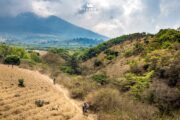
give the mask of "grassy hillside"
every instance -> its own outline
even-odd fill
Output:
[[[55,120],[65,120],[69,119],[76,120],[88,120],[88,118],[82,115],[80,107],[75,105],[74,101],[70,100],[67,95],[63,88],[53,85],[52,81],[49,77],[33,71],[23,69],[16,67],[12,68],[5,65],[0,65],[0,119],[3,120],[28,120],[26,119],[35,120],[33,119],[40,120],[44,119]],[[19,85],[18,84],[18,79],[24,79],[24,85],[23,87]],[[38,102],[40,100],[43,102]]]
[[[76,99],[90,102],[90,112],[97,114],[99,120],[179,120],[180,106],[180,31],[169,29],[161,30],[156,34],[152,35],[143,33],[137,33],[123,36],[110,40],[90,49],[71,50],[57,49],[52,49],[42,56],[38,56],[39,60],[37,60],[32,57],[28,57],[28,61],[34,61],[33,64],[28,64],[24,63],[24,65],[20,64],[20,66],[30,68],[26,66],[31,66],[30,69],[38,70],[49,75],[54,78],[56,78],[58,83],[63,85],[69,89],[71,97]],[[28,56],[32,56],[31,52],[25,52]],[[16,54],[23,62],[24,58]],[[3,59],[7,55],[1,55]]]
[[[170,115],[174,117],[168,119],[179,119],[180,116],[174,114],[179,111],[180,105],[180,72],[179,74],[180,68],[180,33],[179,31],[168,29],[164,30],[160,30],[155,36],[150,35],[146,35],[138,37],[139,38],[134,37],[121,42],[120,44],[109,45],[105,45],[104,49],[100,52],[96,52],[96,55],[82,63],[83,68],[87,68],[87,74],[91,73],[90,77],[91,76],[96,76],[91,78],[98,82],[101,81],[107,81],[105,87],[112,86],[109,88],[115,88],[120,91],[121,94],[125,94],[132,97],[137,101],[144,104],[152,106],[158,109],[160,118],[166,119],[165,115]],[[119,41],[119,38],[109,41]],[[158,117],[153,118],[150,117],[145,119],[154,119]],[[116,109],[112,108],[110,114],[111,117],[111,112]],[[116,116],[115,119],[121,119]],[[84,55],[86,56],[89,54],[85,53]],[[92,48],[96,50],[99,46],[96,48]],[[102,116],[102,111],[101,110],[100,113]],[[101,77],[105,75],[107,77]],[[151,110],[150,113],[155,110]],[[118,113],[119,115],[122,111]],[[106,116],[106,113],[103,114]],[[99,78],[97,79],[97,75]],[[101,102],[98,104],[102,104]]]

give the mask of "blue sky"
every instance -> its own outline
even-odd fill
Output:
[[[158,31],[162,28],[176,28],[180,26],[180,0],[0,0],[0,16],[14,16],[20,13],[27,12],[33,12],[41,16],[46,17],[50,15],[54,15],[59,17],[79,26],[81,26],[110,37],[116,37],[125,34],[137,32],[147,32],[154,33]]]

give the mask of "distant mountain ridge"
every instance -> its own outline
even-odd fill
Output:
[[[79,27],[68,22],[60,18],[55,16],[43,17],[37,15],[33,13],[27,12],[29,13],[23,13],[18,15],[14,17],[0,17],[0,36],[7,40],[6,41],[6,42],[11,43],[20,43],[29,45],[33,44],[33,45],[50,47],[59,45],[62,46],[67,44],[67,42],[69,46],[69,42],[70,40],[72,45],[78,45],[78,43],[77,39],[82,38],[80,39],[84,38],[84,40],[88,40],[88,44],[86,45],[94,45],[94,43],[99,43],[103,41],[103,40],[107,40],[108,38],[104,36],[86,29]],[[93,43],[89,42],[92,38]],[[76,39],[75,43],[71,40],[73,40]],[[86,43],[85,41],[83,42],[81,41],[81,43]],[[98,42],[94,42],[95,39]],[[80,46],[84,44],[79,44]]]

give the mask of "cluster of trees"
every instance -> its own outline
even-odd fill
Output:
[[[41,60],[39,54],[35,52],[31,51],[29,51],[29,52],[24,49],[19,47],[9,46],[5,44],[0,44],[0,62],[2,63],[14,65],[19,65],[22,59],[26,59],[30,60],[34,62],[41,62]]]
[[[78,63],[77,57],[75,55],[71,55],[73,56],[69,57],[69,60],[68,58],[65,64],[61,66],[61,70],[65,72],[65,73],[74,74],[81,74],[82,72],[80,67]]]

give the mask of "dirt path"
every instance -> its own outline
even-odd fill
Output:
[[[43,120],[41,119],[48,120],[94,120],[94,117],[90,115],[88,117],[83,115],[82,113],[81,106],[81,102],[76,101],[70,98],[68,90],[63,87],[64,86],[58,85],[54,85],[52,79],[45,75],[43,75],[36,71],[32,71],[24,69],[17,67],[12,68],[5,65],[0,65],[0,120],[6,119],[17,120],[27,120]],[[34,101],[40,99],[50,102],[49,103],[49,104],[39,108],[34,103]],[[18,84],[18,79],[20,79],[23,78],[25,82],[25,88],[19,88],[17,84]]]

